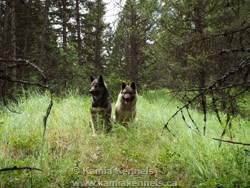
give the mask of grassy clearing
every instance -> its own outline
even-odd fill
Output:
[[[211,137],[219,138],[224,125],[219,125],[214,115],[208,113],[207,136],[198,135],[189,119],[187,120],[193,130],[189,129],[182,120],[181,116],[177,116],[171,123],[169,127],[176,137],[165,131],[161,136],[163,125],[181,104],[175,100],[168,104],[171,97],[163,91],[144,92],[138,99],[138,122],[133,124],[127,129],[119,125],[114,124],[112,132],[108,135],[100,134],[94,137],[89,125],[90,116],[89,111],[90,100],[88,96],[81,96],[70,94],[65,98],[55,100],[48,122],[45,141],[42,137],[43,130],[42,119],[49,101],[49,97],[37,94],[33,94],[29,99],[22,99],[18,110],[23,112],[19,114],[15,114],[2,110],[0,122],[0,168],[29,166],[44,170],[42,172],[34,171],[12,171],[0,173],[0,187],[68,187],[81,186],[85,182],[91,183],[96,182],[105,186],[106,181],[112,182],[117,181],[124,186],[134,182],[138,186],[148,182],[152,184],[156,182],[167,187],[174,185],[181,187],[214,187],[218,186],[229,187],[247,187],[250,183],[250,164],[249,149],[245,147],[225,144],[218,148],[218,142],[211,139]],[[223,137],[228,140],[231,135],[235,141],[250,142],[250,131],[249,122],[238,118],[233,120],[232,132]],[[203,116],[194,109],[190,109],[201,131],[203,127]]]

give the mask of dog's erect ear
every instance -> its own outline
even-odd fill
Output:
[[[94,81],[94,77],[90,76],[90,81],[93,82]]]
[[[122,90],[125,89],[126,85],[123,81],[121,88]]]
[[[98,81],[99,79],[100,84],[103,85],[104,85],[104,81],[102,75],[100,75]]]
[[[135,92],[136,90],[136,85],[133,81],[130,86]]]

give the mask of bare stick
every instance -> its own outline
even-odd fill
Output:
[[[50,114],[53,104],[53,94],[51,88],[50,90],[50,103],[48,107],[45,115],[43,119],[44,130],[43,134],[43,138],[44,138],[46,130],[47,122],[47,120]]]
[[[230,71],[219,79],[215,81],[209,86],[203,89],[202,90],[202,91],[195,96],[185,104],[181,107],[179,107],[177,111],[169,118],[167,122],[164,126],[163,129],[167,129],[170,133],[170,131],[168,127],[169,122],[180,112],[185,108],[192,103],[197,99],[206,93],[210,91],[219,87],[218,85],[220,85],[217,83],[220,83],[224,81],[229,77],[234,74],[243,69],[250,66],[250,62],[248,62],[250,59],[250,57],[245,60],[244,60],[234,69]],[[206,115],[206,114],[204,114],[204,120],[206,124]],[[205,123],[204,126],[204,135],[205,133],[206,125]]]
[[[228,140],[224,140],[216,138],[211,138],[214,140],[227,143],[239,145],[250,146],[250,143],[245,143],[232,141]]]
[[[42,170],[37,168],[31,167],[21,167],[13,166],[15,167],[11,167],[0,169],[0,172],[12,171],[17,170],[28,170],[33,171],[31,170],[41,171],[42,173]]]
[[[189,106],[187,106],[186,109],[187,112],[189,117],[190,118],[192,122],[195,126],[198,132],[200,132],[200,131],[197,125],[191,115],[189,111]]]
[[[18,80],[14,79],[5,73],[4,74],[5,71],[4,70],[0,70],[0,80],[3,80],[4,82],[3,86],[2,87],[2,91],[3,101],[5,105],[6,103],[4,96],[4,86],[5,82],[16,83],[31,86],[36,86],[42,88],[46,90],[49,90],[50,94],[50,103],[46,111],[46,113],[44,117],[43,118],[43,127],[44,125],[43,138],[44,138],[46,130],[47,122],[47,120],[50,114],[53,104],[53,93],[51,87],[48,85],[42,84],[38,82],[31,82],[27,80]],[[30,61],[28,60],[20,59],[8,60],[4,60],[0,58],[0,62],[3,62],[5,67],[5,69],[9,69],[18,68],[22,66],[29,66],[33,68],[37,71],[39,72],[42,77],[44,82],[47,80],[47,79],[42,70],[36,65]],[[14,64],[7,64],[4,62],[14,62]]]

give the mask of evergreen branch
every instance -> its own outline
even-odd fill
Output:
[[[232,53],[231,52],[233,53],[238,52],[248,52],[249,53],[250,52],[250,48],[235,48],[233,49],[225,49],[221,50],[220,54],[228,53]]]
[[[244,32],[248,30],[249,28],[250,30],[250,24],[246,26],[245,27],[234,30],[229,31],[225,31],[221,33],[216,34],[218,33],[210,34],[209,36],[205,36],[201,39],[205,40],[208,40],[214,38],[223,36],[234,35],[234,34]],[[197,40],[199,40],[198,38]]]

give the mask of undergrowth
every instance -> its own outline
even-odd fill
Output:
[[[49,102],[49,95],[30,94],[28,98],[20,98],[18,106],[12,105],[20,114],[12,113],[1,107],[0,124],[0,168],[15,167],[33,167],[41,169],[42,171],[17,170],[0,172],[0,187],[74,187],[87,185],[92,186],[131,185],[151,185],[163,187],[247,187],[250,183],[250,152],[248,147],[222,143],[219,148],[219,142],[211,139],[213,137],[219,138],[225,125],[220,125],[214,114],[208,113],[207,131],[206,136],[198,133],[190,119],[186,121],[191,129],[184,123],[180,115],[176,116],[170,123],[169,128],[175,137],[167,131],[162,132],[163,126],[181,103],[173,99],[169,104],[171,96],[162,90],[142,93],[138,100],[138,121],[130,125],[128,129],[114,123],[112,132],[106,135],[101,133],[94,137],[89,124],[90,116],[89,111],[90,97],[70,94],[63,98],[56,98],[49,118],[45,138],[42,137],[43,129],[42,120]],[[233,120],[232,127],[223,138],[250,143],[250,132],[249,121],[238,117]],[[203,115],[195,109],[189,109],[201,132],[203,127]]]

